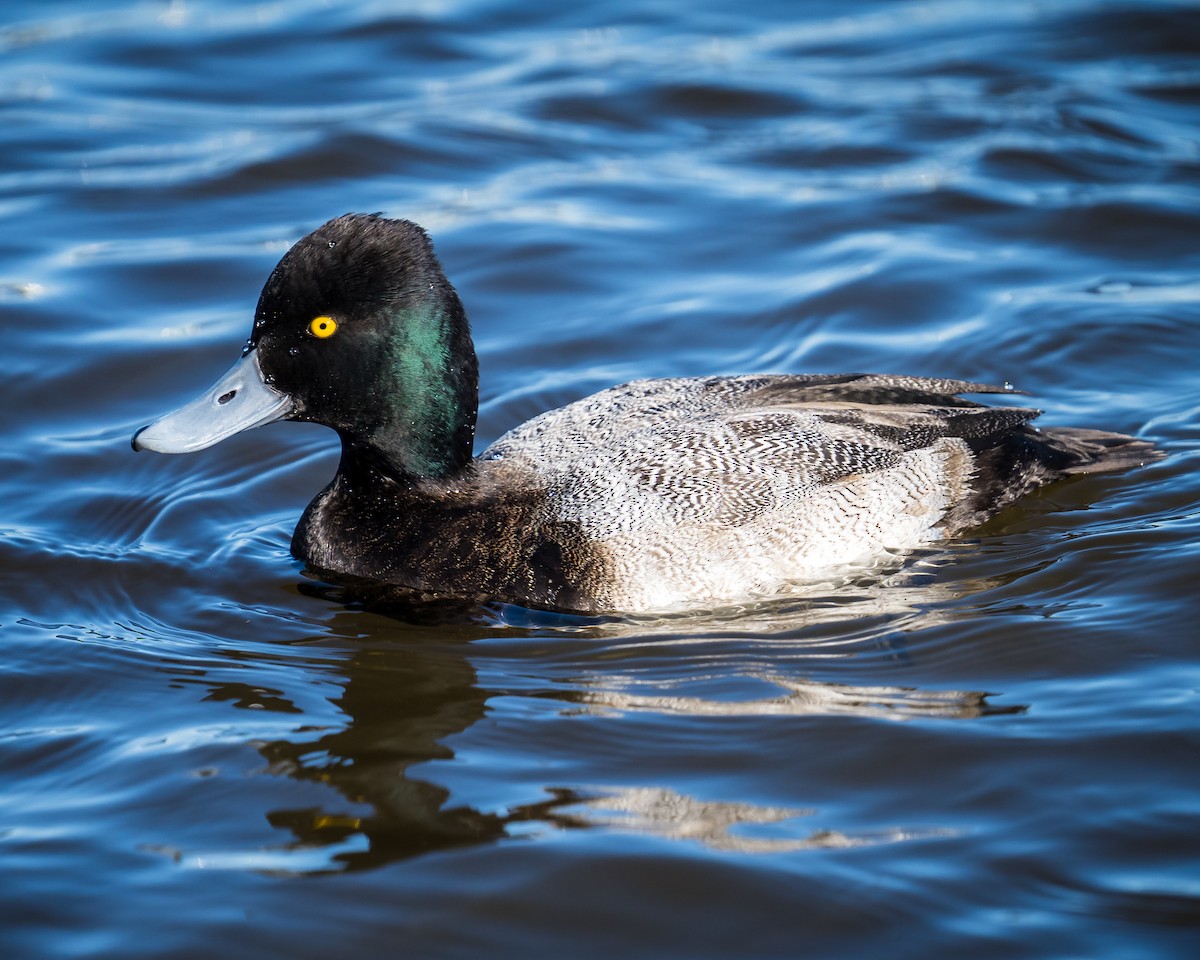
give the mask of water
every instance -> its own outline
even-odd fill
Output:
[[[1165,2],[615,2],[214,3],[5,3],[0,19],[0,314],[4,336],[0,537],[0,954],[6,957],[717,957],[1194,957],[1200,949],[1200,655],[1196,641],[1200,396],[1200,10]],[[465,622],[407,622],[353,608],[305,577],[286,549],[294,521],[336,464],[332,437],[317,427],[274,425],[189,458],[131,454],[131,431],[203,389],[238,356],[262,281],[288,244],[345,210],[382,211],[424,223],[473,317],[482,365],[481,446],[532,414],[633,376],[868,369],[1015,383],[1055,422],[1153,437],[1170,457],[1135,473],[1067,482],[1028,499],[970,537],[780,601],[659,620],[583,620],[494,607]]]

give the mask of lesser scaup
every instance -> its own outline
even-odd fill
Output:
[[[1068,475],[1125,469],[1159,457],[1149,441],[1088,429],[1031,427],[1038,410],[983,405],[957,396],[1008,391],[967,381],[886,375],[769,375],[641,380],[602,391],[517,426],[473,459],[478,365],[464,309],[419,225],[372,215],[345,215],[324,225],[289,249],[265,284],[242,358],[207,394],[135,433],[133,447],[174,454],[202,449],[240,431],[285,418],[326,424],[341,435],[342,455],[336,476],[306,509],[293,536],[292,551],[320,576],[407,595],[502,601],[555,610],[633,612],[715,604],[770,593],[841,564],[947,537],[988,517],[1035,487]]]

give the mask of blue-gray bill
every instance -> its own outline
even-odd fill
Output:
[[[266,384],[259,366],[256,350],[251,350],[208,390],[190,403],[138,430],[132,438],[133,450],[149,450],[161,453],[188,453],[205,449],[234,434],[286,418],[293,411],[293,400]]]

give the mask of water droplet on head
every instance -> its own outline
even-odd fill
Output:
[[[291,346],[288,351],[289,355],[293,357],[298,356],[300,352],[299,348],[295,346]]]
[[[336,241],[330,240],[332,241],[328,241],[328,247],[331,249],[335,247],[336,245]]]

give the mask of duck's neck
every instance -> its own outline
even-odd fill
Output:
[[[477,361],[464,310],[449,284],[426,302],[408,306],[395,334],[382,349],[379,382],[384,385],[371,401],[377,404],[378,418],[365,430],[352,436],[343,434],[342,472],[358,473],[364,470],[381,473],[396,481],[412,483],[427,479],[442,479],[465,469],[472,457],[478,401],[478,374]]]

